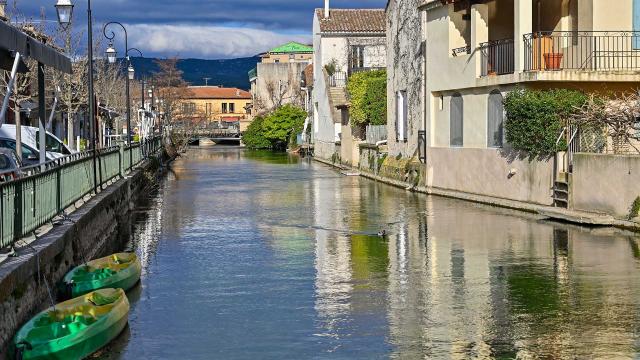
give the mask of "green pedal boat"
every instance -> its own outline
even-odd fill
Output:
[[[79,266],[75,268],[65,276],[63,281],[68,290],[70,297],[76,297],[99,289],[112,288],[119,288],[126,291],[133,287],[140,279],[141,273],[141,264],[135,253],[119,253],[91,261],[84,265]]]
[[[22,327],[15,337],[14,342],[16,359],[20,360],[35,359],[81,359],[90,355],[106,345],[120,334],[127,324],[130,306],[124,291],[120,289],[102,289],[59,304],[39,314]]]

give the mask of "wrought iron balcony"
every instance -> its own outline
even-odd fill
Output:
[[[510,74],[514,72],[514,39],[503,39],[501,40],[492,41],[480,44],[479,48],[482,58],[482,76]]]
[[[551,31],[531,33],[524,36],[525,54],[525,71],[550,71],[567,70],[590,71],[615,71],[640,69],[640,32],[630,31],[570,31],[566,32]]]

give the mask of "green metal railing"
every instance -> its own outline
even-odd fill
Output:
[[[45,164],[22,169],[25,176],[8,182],[0,183],[0,248],[11,246],[18,240],[32,233],[40,227],[51,221],[67,208],[93,191],[96,187],[93,176],[93,153],[90,151],[51,161]],[[135,143],[130,146],[118,146],[97,150],[97,163],[100,170],[98,184],[101,188],[116,178],[123,176],[132,169],[129,154],[133,156],[133,166],[137,165],[147,157],[157,153],[161,149],[162,143],[161,139],[155,138],[143,143]]]

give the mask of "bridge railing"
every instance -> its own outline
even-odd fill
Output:
[[[95,189],[97,185],[101,188],[117,178],[122,177],[132,169],[129,154],[133,155],[133,167],[144,160],[143,145],[139,143],[134,143],[130,146],[117,146],[97,150],[96,154],[98,167],[100,175],[96,185],[93,174],[93,151],[88,151],[52,161],[42,165],[21,169],[26,176],[0,184],[0,248],[5,248],[14,245],[16,241],[32,233],[37,229],[51,221],[70,206],[87,196]],[[149,155],[153,155],[160,150],[162,142],[158,139],[154,139],[148,143]]]

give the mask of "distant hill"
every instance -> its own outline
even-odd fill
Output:
[[[192,59],[181,59],[178,63],[178,68],[184,72],[184,79],[192,85],[205,85],[205,78],[209,78],[208,85],[222,85],[226,87],[237,87],[242,89],[249,90],[250,86],[247,73],[256,66],[260,59],[258,56],[254,57],[231,59],[212,60]],[[154,59],[150,58],[138,58],[131,59],[136,72],[136,78],[141,74],[146,76],[150,76],[158,70]]]

